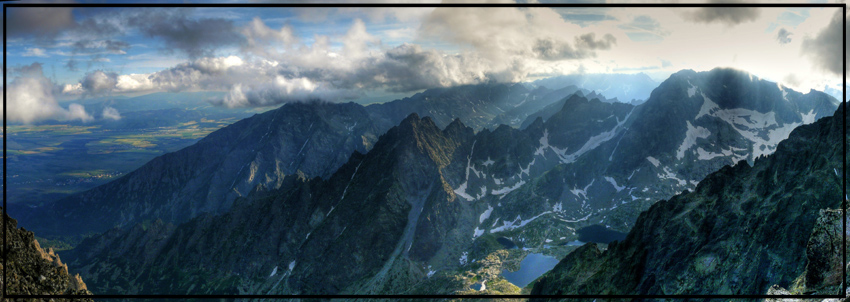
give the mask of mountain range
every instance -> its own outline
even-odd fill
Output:
[[[635,226],[623,241],[611,243],[604,252],[595,243],[588,243],[566,257],[534,286],[532,294],[555,295],[599,294],[679,295],[720,294],[724,295],[805,294],[842,295],[844,261],[841,254],[849,248],[842,245],[843,203],[846,196],[842,196],[843,177],[840,172],[846,164],[846,106],[842,105],[833,117],[826,117],[813,124],[798,127],[777,148],[775,153],[757,158],[752,167],[745,164],[725,167],[705,178],[695,189],[658,202],[640,215]]]
[[[744,170],[775,151],[794,128],[833,114],[839,103],[817,90],[804,94],[733,69],[717,69],[707,72],[680,71],[662,83],[639,105],[614,102],[592,91],[570,87],[529,89],[522,85],[488,84],[429,90],[399,101],[368,106],[313,102],[288,104],[225,127],[187,148],[158,157],[136,171],[110,183],[39,208],[18,210],[20,219],[43,236],[91,236],[63,256],[98,293],[277,293],[281,294],[398,293],[429,278],[434,272],[461,269],[503,247],[492,243],[502,238],[524,248],[540,248],[576,240],[576,229],[593,224],[624,232],[647,223],[637,215],[659,201],[686,190],[699,189],[704,178],[718,169]]]

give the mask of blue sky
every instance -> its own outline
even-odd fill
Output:
[[[8,103],[11,121],[28,123],[46,119],[90,119],[85,109],[58,102],[103,95],[137,95],[163,91],[225,91],[225,97],[216,103],[226,107],[271,106],[307,98],[343,101],[377,95],[405,96],[423,89],[492,81],[505,82],[528,81],[552,75],[577,73],[646,73],[658,81],[681,69],[708,70],[717,67],[735,67],[804,92],[813,89],[840,88],[840,16],[838,8],[523,8],[162,8],[80,8],[41,7],[35,8],[8,8],[7,66],[10,71],[6,84],[10,91]]]

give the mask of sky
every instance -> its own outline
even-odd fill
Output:
[[[811,89],[841,92],[841,8],[769,8],[735,7],[672,8],[573,7],[569,8],[529,7],[483,7],[287,8],[176,8],[46,7],[7,8],[7,112],[10,123],[32,123],[48,119],[91,121],[93,113],[74,101],[91,97],[131,96],[159,92],[222,91],[224,96],[210,102],[228,108],[275,106],[288,102],[315,98],[336,102],[382,96],[401,97],[430,88],[490,82],[524,82],[557,75],[581,73],[645,73],[659,82],[681,69],[705,71],[718,67],[737,68],[805,93]],[[106,107],[103,117],[121,115],[114,108]]]

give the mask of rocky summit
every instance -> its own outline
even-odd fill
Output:
[[[93,301],[84,295],[91,295],[79,274],[71,275],[66,264],[64,264],[52,249],[43,250],[35,238],[34,233],[21,228],[17,228],[17,221],[4,214],[6,229],[6,245],[0,245],[0,253],[6,253],[5,267],[0,263],[0,271],[5,271],[5,275],[0,280],[0,286],[5,286],[7,295],[78,295],[82,297],[72,299],[76,301]],[[44,301],[55,301],[64,299],[43,298]]]
[[[841,232],[842,178],[841,173],[845,158],[846,127],[845,108],[843,104],[833,117],[826,117],[810,125],[801,126],[792,131],[788,139],[779,143],[774,154],[756,158],[752,167],[744,163],[725,167],[707,176],[695,189],[658,202],[640,216],[624,241],[611,243],[605,251],[591,243],[583,246],[565,258],[533,286],[532,294],[561,295],[588,294],[633,294],[656,295],[701,294],[750,295],[785,293],[796,294],[840,294],[842,262]]]

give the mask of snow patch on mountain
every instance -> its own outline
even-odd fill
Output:
[[[505,195],[519,188],[526,183],[524,180],[520,180],[520,181],[509,187],[505,187],[491,191],[491,195]],[[500,199],[504,197],[505,196],[501,196]]]
[[[467,201],[471,201],[475,200],[475,198],[466,193],[467,185],[467,181],[464,181],[458,188],[454,190],[455,194],[467,200]]]
[[[713,113],[714,111],[719,110],[719,106],[715,103],[710,99],[711,98],[706,97],[702,92],[701,95],[703,98],[703,104],[702,104],[699,112],[696,116],[694,120],[696,120],[705,115],[709,115]]]
[[[488,209],[483,212],[479,217],[479,223],[483,223],[483,221],[489,218],[491,214],[494,209],[493,207],[488,205]]]
[[[608,141],[614,138],[625,122],[627,121],[634,110],[632,107],[632,110],[626,115],[621,122],[617,117],[617,124],[611,130],[603,132],[597,135],[590,137],[586,143],[577,151],[573,153],[568,155],[564,154],[558,154],[559,158],[560,158],[562,163],[571,163],[575,161],[578,157],[596,148],[603,143]]]
[[[524,174],[527,174],[525,175],[530,176],[530,168],[536,161],[536,159],[532,159],[532,161],[528,164],[526,168],[523,169],[520,165],[519,167],[520,169],[520,172],[518,176],[521,177],[523,173]]]
[[[346,192],[357,173],[362,163],[362,161],[356,166],[355,170],[346,186],[343,191],[342,195],[340,199],[336,204],[336,205],[331,207],[331,208],[326,215],[327,218],[333,211],[335,207],[339,205],[344,199]]]
[[[753,110],[741,108],[721,109],[709,98],[702,94],[704,101],[699,113],[696,118],[706,115],[713,116],[719,118],[727,123],[742,136],[753,143],[752,146],[753,157],[757,157],[773,153],[778,143],[787,138],[791,131],[795,128],[803,124],[808,124],[814,122],[816,114],[813,109],[807,113],[800,113],[801,121],[796,123],[779,124],[776,119],[776,112],[771,112],[763,113]],[[709,159],[718,156],[717,153],[703,152],[700,159]],[[787,94],[783,88],[782,90],[784,99]],[[744,159],[748,156],[738,156],[737,159]],[[724,152],[720,154],[726,154],[729,152]]]
[[[782,87],[778,82],[777,85],[782,94],[782,98],[787,101],[789,101],[787,97],[788,93],[784,87]]]
[[[477,238],[484,234],[484,230],[480,229],[477,226],[474,230],[473,239]]]
[[[544,131],[543,135],[539,140],[540,145],[537,149],[534,154],[536,156],[544,156],[545,159],[545,150],[551,147],[548,142],[548,135],[549,137],[548,129],[544,129]]]
[[[677,150],[677,159],[682,159],[684,156],[686,151],[695,145],[698,138],[702,138],[704,139],[709,137],[711,133],[708,129],[699,126],[695,127],[689,122],[691,121],[686,121],[687,129],[686,133],[686,137],[682,143]]]
[[[658,178],[663,179],[669,179],[674,180],[678,182],[678,185],[683,186],[687,185],[687,182],[677,177],[677,174],[676,174],[669,169],[669,167],[665,167],[663,168],[664,174],[657,174]]]
[[[723,149],[722,148],[721,153],[717,153],[711,152],[705,150],[701,147],[698,147],[697,150],[698,160],[710,160],[717,157],[727,156],[731,156],[732,155],[732,151],[731,150]]]
[[[660,163],[660,161],[655,158],[651,156],[647,157],[646,159],[649,161],[656,167],[659,167]]]
[[[688,79],[688,83],[690,86],[687,90],[689,98],[693,97],[694,96],[696,91],[696,87],[693,84],[692,85]]]
[[[592,214],[591,212],[584,217],[579,219],[573,220],[566,220],[562,219],[562,221],[573,223],[579,222],[582,221],[587,221]]]
[[[467,200],[467,201],[471,201],[475,200],[480,197],[476,196],[476,197],[470,196],[466,191],[468,185],[468,181],[470,172],[470,170],[475,170],[472,167],[471,159],[473,154],[475,145],[477,141],[474,141],[471,147],[470,153],[467,157],[467,166],[465,172],[465,176],[464,181],[459,187],[454,190],[455,194]],[[475,171],[476,176],[478,176],[478,171]]]
[[[503,225],[497,228],[491,229],[489,233],[495,233],[508,230],[512,230],[524,226],[542,216],[547,214],[551,214],[553,211],[545,211],[527,220],[522,220],[519,214],[513,221],[503,221]],[[520,222],[516,225],[517,220]]]
[[[617,192],[623,191],[622,190],[626,187],[624,186],[618,186],[617,182],[611,177],[607,176],[604,176],[604,179],[613,185]]]
[[[802,122],[804,124],[810,124],[814,122],[815,120],[816,114],[814,111],[814,109],[813,109],[809,111],[811,112],[805,114],[801,113],[800,112],[801,116]]]
[[[587,189],[591,186],[592,186],[595,180],[594,178],[589,184],[582,189],[580,190],[574,187],[574,188],[569,191],[577,197],[583,197],[585,200],[587,197]]]

